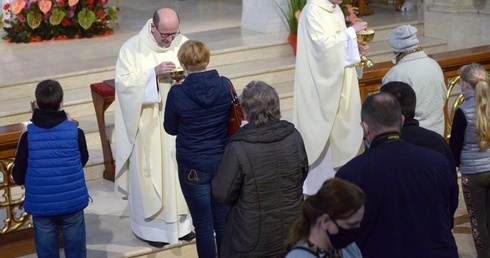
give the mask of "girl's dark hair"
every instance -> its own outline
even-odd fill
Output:
[[[361,208],[365,202],[365,194],[360,188],[353,184],[344,180],[337,178],[333,178],[324,182],[324,183],[320,189],[316,194],[306,198],[301,207],[300,217],[295,221],[290,231],[289,238],[286,243],[286,250],[289,251],[298,242],[309,237],[311,228],[323,214],[327,214],[333,219],[345,219],[351,216]]]

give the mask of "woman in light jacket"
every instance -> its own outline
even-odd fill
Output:
[[[476,250],[479,258],[490,257],[490,141],[490,93],[488,73],[482,65],[474,63],[460,67],[460,79],[461,91],[465,99],[464,103],[459,106],[454,115],[450,141],[449,144],[455,158],[456,163],[462,175],[462,190],[470,220]]]

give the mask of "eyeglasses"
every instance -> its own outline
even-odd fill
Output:
[[[170,36],[172,40],[178,35],[180,34],[180,29],[177,30],[177,32],[169,34],[164,34],[159,31],[158,27],[154,24],[155,29],[158,31],[162,39],[167,40]]]

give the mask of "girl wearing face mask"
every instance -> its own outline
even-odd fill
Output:
[[[470,220],[476,249],[479,258],[490,257],[490,221],[489,219],[490,209],[490,97],[489,78],[488,73],[482,65],[474,63],[460,67],[460,78],[461,92],[464,97],[464,103],[459,106],[454,115],[449,144],[453,153],[456,163],[462,175],[462,189]]]
[[[301,207],[301,212],[300,216],[292,226],[286,246],[288,253],[286,258],[312,258],[316,257],[331,258],[357,258],[362,257],[360,250],[354,242],[364,213],[365,194],[360,188],[353,184],[338,178],[333,178],[324,182],[320,189],[316,194],[306,198]]]

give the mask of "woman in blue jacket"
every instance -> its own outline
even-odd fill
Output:
[[[212,195],[211,182],[223,151],[228,139],[228,121],[231,104],[231,97],[227,79],[220,76],[216,70],[206,70],[210,56],[209,48],[202,42],[194,40],[189,40],[182,45],[178,53],[178,58],[187,75],[183,83],[173,86],[169,91],[165,108],[164,127],[167,133],[177,136],[176,141],[176,154],[180,184],[191,214],[196,234],[196,244],[199,257],[216,257],[216,247],[219,251],[223,235],[225,219],[228,213],[229,207],[217,201]],[[215,248],[214,232],[216,232],[216,246]]]

